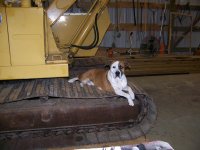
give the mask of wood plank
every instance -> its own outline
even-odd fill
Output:
[[[117,8],[115,7],[122,8],[133,8],[133,6],[132,2],[124,1],[119,1],[117,6],[115,2],[110,2],[108,3],[108,7],[113,8]],[[155,3],[147,2],[147,4],[148,8],[153,9],[163,9],[164,7],[164,2],[163,4]],[[90,3],[86,2],[80,2],[77,4],[81,7],[83,7],[88,8],[90,5]],[[193,10],[200,10],[200,5],[190,5],[190,9]],[[186,5],[175,5],[175,7],[179,7],[180,10],[184,9],[184,6]],[[145,3],[143,2],[139,2],[139,5],[136,4],[138,3],[135,3],[135,7],[136,9],[138,5],[139,7],[140,9],[141,4]],[[170,5],[168,3],[167,8],[168,9],[170,9]]]
[[[126,70],[126,75],[129,76],[134,76],[155,75],[176,74],[195,73],[200,73],[200,57],[198,56],[179,55],[160,55],[153,57],[143,57],[139,55],[130,56],[126,55],[117,56],[112,58],[108,58],[110,63],[111,62],[114,60],[120,60],[124,61],[124,60],[129,64],[130,68],[129,70]]]
[[[120,23],[118,24],[119,28],[119,31],[137,31],[140,26],[140,30],[143,31],[152,31],[150,30],[159,31],[160,29],[160,25],[156,24],[145,24],[135,25],[132,23]],[[173,28],[175,31],[186,32],[186,30],[189,30],[187,29],[191,27],[174,26]],[[116,27],[116,24],[110,24],[108,30],[109,31],[114,31]],[[193,26],[192,31],[194,32],[198,32],[200,31],[200,27],[198,26]],[[168,31],[168,27],[169,29],[168,25],[164,25],[163,27],[163,31]],[[185,34],[180,37],[182,37],[186,36],[186,34]]]
[[[137,31],[140,26],[141,29],[139,30],[144,31],[151,31],[151,30],[155,31],[159,31],[160,29],[160,25],[156,24],[142,24],[142,26],[140,25],[135,25],[132,23],[119,23],[118,26],[119,26],[119,30],[122,31]],[[116,24],[110,24],[109,29],[108,27],[108,31],[114,31],[116,28]],[[166,25],[164,25],[163,30],[167,31],[168,30],[168,26]]]

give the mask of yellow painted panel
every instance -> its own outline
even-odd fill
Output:
[[[5,7],[0,7],[0,66],[8,66],[12,65],[10,63],[10,59],[9,44],[8,39],[7,24],[5,11]]]
[[[45,57],[44,36],[44,22],[43,9],[41,8],[6,8],[8,23],[9,39],[10,43],[11,63],[13,66],[17,66],[22,65],[20,66],[33,65],[38,65],[45,64]]]
[[[100,45],[101,42],[110,24],[110,19],[108,11],[108,9],[105,9],[102,13],[99,19],[98,20],[99,36],[99,42],[96,47],[88,51],[89,50],[85,50],[79,49],[78,53],[74,56],[79,57],[95,56],[96,53],[99,45]],[[83,44],[84,45],[89,45],[94,38],[94,35],[93,30],[92,30],[87,37]]]
[[[66,64],[48,64],[50,65],[46,65],[30,66],[20,66],[4,67],[0,67],[0,80],[5,80],[22,79],[39,78],[43,78],[60,77],[68,77],[69,75],[68,69],[68,65]]]
[[[61,48],[65,45],[70,45],[72,41],[75,36],[78,29],[81,24],[86,17],[87,14],[79,14],[69,15],[70,14],[61,16],[59,20],[52,26],[52,29],[55,39],[60,42],[59,43],[60,48]],[[110,24],[110,20],[108,12],[108,9],[105,9],[102,13],[98,20],[99,38],[99,42],[97,46],[100,44]],[[83,50],[79,49],[78,53],[74,56],[81,57],[93,56],[96,54],[98,47],[97,47],[90,50]],[[92,43],[94,39],[94,33],[93,28],[89,33],[85,40],[84,39],[83,45],[88,45]],[[52,53],[50,50],[50,54]]]
[[[49,22],[50,20],[51,24],[54,24],[64,12],[72,6],[76,0],[54,0],[48,8],[47,11],[47,15],[49,18]]]
[[[45,25],[46,29],[45,27],[46,31],[46,36],[45,34],[46,38],[46,43],[47,41],[46,46],[48,55],[55,54],[61,54],[61,50],[60,52],[57,46],[52,32],[52,27],[51,29],[50,24],[47,20],[47,17],[46,19]]]
[[[61,16],[59,20],[52,26],[52,30],[55,38],[59,39],[59,43],[61,46],[65,44],[68,45],[70,45],[72,40],[76,34],[77,31],[80,25],[83,21],[86,16],[86,14],[75,14],[73,15],[67,14],[62,16]]]

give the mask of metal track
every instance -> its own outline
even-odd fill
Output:
[[[140,136],[144,135],[149,131],[156,119],[157,113],[156,108],[151,98],[139,88],[139,87],[132,83],[128,83],[136,94],[136,98],[135,103],[139,109],[139,113],[136,119],[131,119],[124,121],[115,121],[100,123],[95,124],[95,123],[76,125],[72,125],[51,127],[42,127],[23,129],[17,129],[7,130],[4,124],[6,123],[0,121],[0,126],[5,128],[6,130],[0,130],[0,140],[5,142],[10,141],[17,139],[24,140],[32,138],[32,140],[40,138],[57,137],[64,136],[65,138],[72,139],[76,140],[71,145],[89,144],[93,144],[97,143],[118,141],[134,139]],[[97,104],[94,100],[100,103],[104,101],[107,103],[113,100],[121,101],[121,102],[108,106],[108,108],[117,105],[117,107],[122,105],[124,109],[128,108],[128,104],[126,100],[124,102],[124,98],[118,96],[113,93],[104,92],[92,86],[84,86],[84,88],[81,88],[78,82],[74,84],[69,84],[66,78],[54,78],[50,79],[21,80],[15,81],[0,81],[0,111],[1,115],[4,115],[6,111],[11,111],[11,116],[13,111],[12,107],[16,108],[15,104],[26,102],[27,105],[32,105],[32,101],[42,101],[47,102],[59,100],[63,99],[67,103],[68,99],[72,101],[77,100],[83,100],[83,103],[88,102],[88,104],[92,101],[91,108]],[[90,68],[97,65],[90,60],[88,61],[78,62],[80,63],[74,65],[73,71],[72,71],[74,75],[82,71]],[[99,64],[97,66],[101,67],[105,65],[105,61],[100,60],[100,61],[95,62]],[[85,66],[84,68],[83,62],[87,62]],[[89,103],[87,100],[88,99],[92,100]],[[7,106],[12,109],[7,109]],[[21,105],[19,104],[19,110]],[[90,61],[92,63],[87,63]],[[133,110],[137,107],[133,108]]]
[[[121,132],[127,131],[126,134],[128,133],[129,134],[128,139],[133,139],[133,135],[135,138],[146,134],[152,126],[156,118],[156,110],[155,106],[152,101],[147,95],[143,94],[136,94],[136,98],[140,100],[141,106],[141,111],[136,120],[129,121],[125,122],[116,122],[105,124],[94,124],[82,126],[69,126],[65,127],[65,126],[61,127],[47,128],[41,128],[30,130],[18,130],[12,131],[0,132],[0,140],[8,140],[18,138],[23,138],[30,137],[34,138],[41,137],[53,136],[62,135],[83,134],[85,135],[93,133],[97,134],[102,132],[106,132],[119,131],[117,132],[121,134],[121,137],[124,133]]]

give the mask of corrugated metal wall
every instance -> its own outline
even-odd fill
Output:
[[[103,41],[101,46],[109,47],[112,46],[112,43],[115,43],[115,46],[118,47],[125,48],[129,48],[130,46],[130,39],[129,41],[130,32],[133,32],[133,36],[131,38],[133,45],[133,47],[138,48],[140,45],[141,41],[144,37],[146,34],[146,36],[150,35],[154,35],[159,38],[159,31],[146,31],[148,32],[141,31],[141,28],[139,27],[138,31],[120,31],[118,32],[120,33],[115,33],[118,31],[108,31]],[[134,27],[134,23],[133,10],[132,8],[119,8],[118,11],[118,24],[123,23],[132,23]],[[143,24],[145,23],[144,16],[144,12],[147,11],[148,21],[147,19],[147,24],[149,24],[153,23],[153,12],[154,10],[149,9],[147,10],[143,9],[142,12],[142,18],[141,15],[141,10],[140,8],[135,10],[136,13],[137,25]],[[114,8],[109,8],[111,22],[117,26],[116,11],[116,9]],[[159,9],[155,11],[155,23],[159,25],[161,25],[160,15],[161,15],[162,10]],[[165,24],[169,23],[168,22],[168,12],[166,13],[167,17],[164,23]],[[119,30],[120,30],[120,25],[118,25]],[[165,40],[167,39],[165,36]],[[118,35],[120,34],[121,36]]]
[[[101,44],[102,47],[110,47],[114,46],[118,48],[128,48],[132,47],[135,48],[139,48],[141,42],[145,35],[147,36],[152,34],[159,39],[159,37],[160,31],[152,31],[143,32],[142,33],[140,29],[137,29],[140,31],[120,31],[120,23],[132,23],[134,27],[134,23],[133,10],[132,8],[118,8],[118,10],[113,8],[109,8],[111,22],[116,25],[116,29],[113,31],[108,31],[105,36]],[[153,22],[153,11],[155,11],[155,24],[160,25],[161,25],[161,15],[163,10],[161,9],[146,9],[148,10],[143,9],[142,12],[142,17],[141,15],[141,11],[140,7],[138,7],[140,8],[135,10],[137,19],[137,24],[141,24],[141,22],[145,25],[144,14],[146,11],[147,13],[148,18],[146,23],[148,24],[152,24]],[[189,17],[184,17],[183,21],[182,19],[182,25],[178,20],[177,18],[175,21],[175,26],[187,26],[191,24],[191,21]],[[192,35],[192,47],[197,47],[199,43],[198,36],[199,38],[199,33],[197,32],[193,32]],[[177,46],[185,47],[189,47],[189,37],[187,37]],[[148,0],[148,2],[164,4],[165,0]],[[164,22],[165,25],[168,25],[169,21],[169,12],[167,9],[166,14],[166,19]],[[168,36],[168,32],[166,31],[164,35],[165,35],[164,38],[166,44],[167,42]],[[193,21],[197,12],[195,11],[190,12],[193,16]],[[133,2],[131,1],[133,0],[118,0],[118,2],[127,1]],[[184,4],[188,1],[186,0],[185,2],[182,0],[180,4]],[[130,39],[130,32],[133,32],[133,37],[132,35]],[[181,32],[177,32],[177,36],[179,36]],[[130,41],[131,38],[133,44],[131,46]],[[116,2],[116,0],[111,0],[111,2]],[[119,31],[117,31],[117,26],[119,29]],[[139,0],[139,3],[143,1]],[[117,15],[117,10],[119,14]],[[188,13],[187,11],[183,13]],[[117,16],[118,16],[118,22],[117,20]],[[137,2],[137,0],[134,1]]]

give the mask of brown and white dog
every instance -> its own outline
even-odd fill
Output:
[[[82,86],[85,84],[89,85],[93,85],[97,86],[100,90],[102,90],[110,92],[115,92],[115,94],[119,95],[126,98],[127,99],[130,106],[134,106],[134,104],[133,100],[135,99],[135,95],[132,90],[127,84],[127,79],[124,73],[125,67],[124,62],[120,61],[114,61],[111,65],[109,70],[101,69],[93,69],[86,71],[87,72],[81,74],[77,77],[68,80],[69,83],[73,83],[73,82],[78,80],[82,83],[79,84]]]

